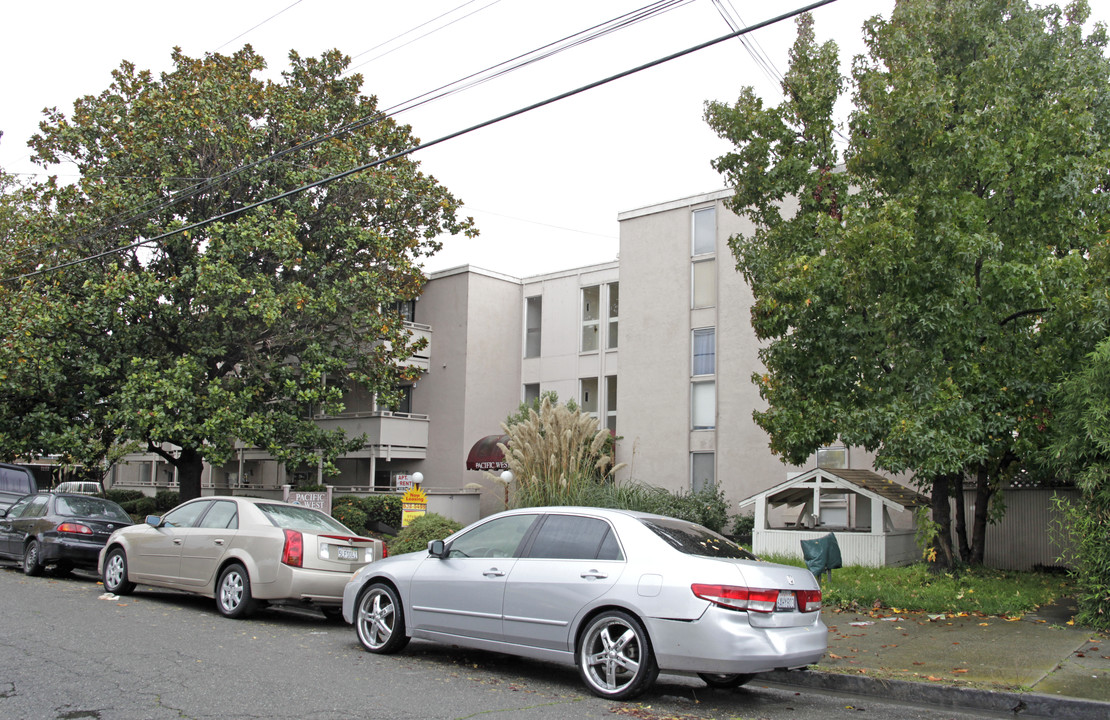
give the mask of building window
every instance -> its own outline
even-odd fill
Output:
[[[598,379],[595,377],[591,378],[582,378],[580,381],[580,397],[579,401],[582,412],[590,415],[596,418],[598,413]]]
[[[700,381],[691,384],[691,427],[695,430],[715,429],[715,381]]]
[[[606,428],[612,433],[616,434],[617,402],[617,376],[608,376],[605,378],[606,386]]]
[[[412,399],[413,385],[403,385],[398,388],[398,398],[394,405],[382,409],[395,413],[412,414]]]
[[[692,308],[714,307],[716,303],[716,264],[714,259],[692,262]]]
[[[608,286],[608,326],[607,349],[616,349],[618,345],[619,294],[619,283],[610,283]]]
[[[692,212],[693,226],[692,232],[693,238],[692,255],[696,256],[715,252],[716,238],[715,207],[711,207],[698,210]]]
[[[705,490],[712,490],[715,486],[715,454],[711,452],[693,452],[691,456],[691,475],[690,490],[695,493]]]
[[[530,405],[540,397],[540,387],[539,383],[532,383],[523,385],[523,403]]]
[[[401,301],[393,303],[393,311],[400,315],[403,321],[411,323],[415,323],[415,316],[416,298],[411,300]]]
[[[715,375],[715,328],[701,328],[692,331],[692,376]]]
[[[600,286],[590,286],[582,289],[582,317],[581,352],[588,352],[597,351],[599,347],[598,338],[599,333],[600,301]]]
[[[526,297],[526,329],[525,358],[539,357],[541,350],[542,304],[542,296]]]
[[[845,469],[849,467],[848,458],[848,449],[843,446],[837,446],[817,449],[817,467],[821,468],[840,469]]]

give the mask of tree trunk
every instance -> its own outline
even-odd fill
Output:
[[[964,475],[962,472],[952,476],[953,486],[952,494],[954,499],[956,518],[956,540],[959,559],[965,563],[969,561],[970,549],[967,533],[965,496],[964,489]]]
[[[949,476],[941,475],[933,479],[932,486],[932,512],[933,520],[938,526],[938,532],[933,541],[933,548],[936,553],[931,565],[933,569],[939,571],[955,568],[955,560],[951,541],[952,535],[949,495],[950,480]]]
[[[178,473],[180,499],[182,502],[201,496],[201,477],[203,469],[203,458],[197,450],[192,448],[183,448],[180,452],[175,464]]]
[[[977,478],[973,533],[973,540],[969,560],[972,565],[983,565],[985,552],[985,536],[988,523],[990,502],[994,492],[986,466],[980,465],[977,471]]]

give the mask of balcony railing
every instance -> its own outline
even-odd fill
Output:
[[[348,437],[366,436],[366,445],[372,450],[374,455],[380,457],[397,455],[402,452],[409,457],[414,451],[422,457],[428,446],[429,417],[427,415],[386,411],[376,411],[363,413],[348,413],[331,416],[318,416],[313,419],[324,430],[343,429]]]

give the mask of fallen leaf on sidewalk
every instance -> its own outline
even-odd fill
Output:
[[[952,672],[956,674],[968,673],[968,669],[964,668],[959,668],[957,669],[953,669]]]

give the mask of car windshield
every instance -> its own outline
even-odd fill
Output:
[[[95,518],[130,523],[131,519],[118,505],[113,502],[93,497],[71,497],[59,496],[56,501],[56,510],[59,515],[72,517]]]
[[[704,527],[682,520],[667,518],[642,518],[641,522],[671,546],[684,554],[721,558],[756,560],[756,556],[725,537]]]
[[[255,506],[276,526],[281,528],[313,533],[335,533],[354,536],[356,534],[330,516],[322,512],[308,508],[295,506],[270,504],[259,504]]]

